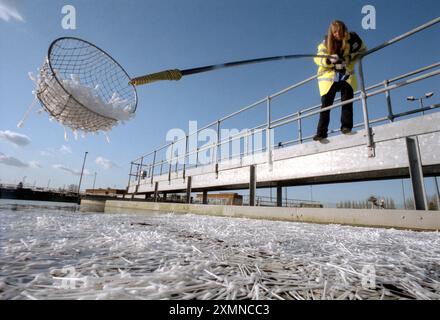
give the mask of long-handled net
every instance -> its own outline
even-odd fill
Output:
[[[123,68],[108,54],[89,42],[74,37],[64,37],[53,41],[49,48],[48,55],[39,71],[38,77],[35,81],[37,87],[35,93],[42,106],[52,117],[63,125],[69,127],[75,131],[79,130],[86,132],[109,131],[114,126],[133,117],[137,106],[137,94],[134,86],[129,84],[130,78]]]
[[[75,132],[79,130],[86,132],[108,131],[120,122],[130,120],[134,115],[137,105],[137,96],[135,85],[150,83],[161,80],[179,80],[182,76],[253,63],[287,59],[313,57],[327,58],[330,56],[322,55],[302,54],[270,57],[232,62],[183,70],[175,69],[163,71],[131,79],[124,69],[107,53],[89,42],[73,37],[63,37],[52,42],[49,48],[48,54],[35,80],[37,88],[35,94],[45,110],[56,120],[66,127],[70,127]]]

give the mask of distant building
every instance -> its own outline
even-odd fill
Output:
[[[97,189],[86,189],[86,194],[88,195],[103,196],[116,197],[119,195],[124,195],[124,194],[126,190],[124,189],[114,189],[110,188],[104,189],[101,188]]]
[[[217,194],[208,194],[207,197],[208,204],[225,205],[242,205],[243,203],[243,196],[236,193],[219,193]],[[197,194],[196,198],[196,202],[201,203],[202,203],[203,199],[203,195],[201,194]]]

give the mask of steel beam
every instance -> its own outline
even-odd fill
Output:
[[[424,183],[421,157],[419,147],[417,135],[413,137],[406,137],[406,141],[408,157],[410,177],[412,184],[413,190],[414,202],[416,210],[427,210],[428,208]]]

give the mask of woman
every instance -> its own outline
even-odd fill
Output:
[[[329,55],[333,57],[329,58],[315,58],[314,61],[319,66],[318,71],[318,82],[322,105],[321,108],[327,107],[333,104],[337,92],[340,91],[342,102],[353,98],[353,93],[357,88],[357,81],[354,72],[354,59],[356,55],[366,50],[364,43],[355,32],[350,32],[342,21],[335,20],[330,25],[326,36],[323,42],[318,45],[318,55]],[[349,103],[342,106],[341,123],[341,132],[345,134],[350,133],[353,127],[353,104]],[[319,113],[320,116],[316,135],[312,138],[316,141],[319,141],[327,137],[328,127],[330,119],[330,110]]]

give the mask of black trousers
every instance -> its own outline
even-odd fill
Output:
[[[327,107],[333,104],[336,94],[339,90],[341,93],[341,100],[345,101],[353,98],[353,90],[351,86],[345,81],[339,82],[334,82],[327,94],[321,97],[322,104],[321,108]],[[342,106],[341,119],[341,129],[344,127],[351,130],[353,127],[353,103],[349,103]],[[330,110],[319,113],[321,114],[318,123],[317,134],[324,138],[327,137],[328,128],[330,120]]]

